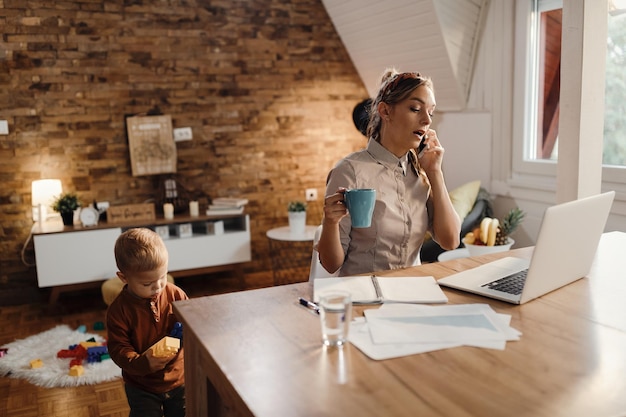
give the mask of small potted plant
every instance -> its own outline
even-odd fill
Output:
[[[288,216],[290,231],[293,234],[304,234],[305,230],[306,220],[306,214],[307,204],[301,201],[291,201],[288,205]]]
[[[78,198],[76,194],[72,193],[65,193],[60,195],[54,202],[52,207],[55,211],[60,213],[64,224],[69,226],[73,225],[74,211],[80,207],[80,203]]]

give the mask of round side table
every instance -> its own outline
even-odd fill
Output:
[[[274,285],[280,285],[298,282],[303,282],[308,281],[310,265],[312,253],[312,244],[317,226],[306,226],[304,233],[292,233],[288,225],[271,229],[266,232],[269,244],[269,251],[273,269]]]

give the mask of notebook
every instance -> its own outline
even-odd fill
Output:
[[[378,304],[387,302],[406,303],[446,303],[448,299],[432,276],[416,277],[379,277],[373,275],[369,276],[354,276],[323,278],[314,278],[314,301],[318,303],[321,293],[338,290],[350,292],[353,304]]]
[[[516,304],[522,304],[562,287],[587,275],[591,268],[599,242],[605,226],[615,194],[615,191],[609,192],[549,207],[544,214],[531,260],[507,257],[437,280],[440,285],[465,291]],[[503,282],[494,282],[521,273],[526,276],[518,292]]]

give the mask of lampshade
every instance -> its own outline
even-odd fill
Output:
[[[43,179],[41,180],[32,181],[32,195],[33,217],[33,221],[46,220],[49,216],[49,214],[53,214],[52,205],[57,197],[59,197],[62,193],[62,184],[60,179]]]

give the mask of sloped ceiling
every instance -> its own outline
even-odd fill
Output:
[[[434,79],[438,110],[457,111],[465,108],[473,73],[474,62],[488,7],[489,0],[322,0],[325,7],[371,97],[376,93],[381,76],[386,67],[394,67],[400,71],[417,71]]]

